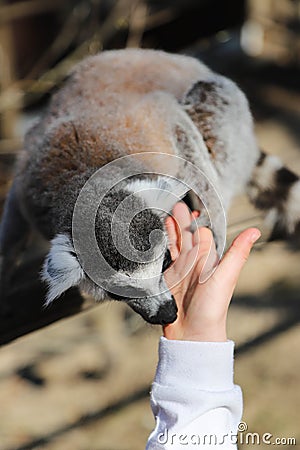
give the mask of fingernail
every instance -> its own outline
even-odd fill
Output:
[[[261,236],[261,232],[258,230],[256,230],[250,235],[249,239],[252,244],[256,242],[260,237]]]

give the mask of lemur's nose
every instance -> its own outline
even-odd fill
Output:
[[[155,324],[166,325],[170,323],[173,323],[177,318],[177,313],[178,309],[174,299],[172,295],[172,300],[169,301],[165,303],[159,308],[158,313],[154,316],[151,317],[151,323]]]

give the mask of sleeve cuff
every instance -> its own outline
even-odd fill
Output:
[[[204,342],[169,340],[161,336],[159,346],[159,361],[154,382],[164,386],[177,387],[181,385],[191,389],[215,391],[225,391],[233,388],[233,365],[234,341],[220,342]]]

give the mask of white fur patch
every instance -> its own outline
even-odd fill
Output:
[[[51,248],[45,260],[42,271],[42,279],[47,283],[49,288],[45,304],[48,305],[56,298],[72,286],[78,285],[85,275],[76,257],[72,253],[74,249],[70,239],[67,235],[59,234],[51,241]]]
[[[300,220],[300,181],[297,181],[290,189],[286,205],[285,206],[285,210],[286,226],[289,233],[293,233],[297,224]]]
[[[159,208],[166,212],[170,212],[175,204],[182,199],[189,190],[188,186],[174,178],[169,178],[159,177],[155,180],[149,179],[131,181],[126,188],[132,192],[143,198],[147,205],[152,208]]]
[[[264,190],[269,189],[274,187],[275,177],[277,171],[282,167],[282,163],[278,157],[274,156],[270,156],[268,155],[263,162],[263,164],[255,169],[255,182],[260,189]]]

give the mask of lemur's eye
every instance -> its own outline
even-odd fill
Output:
[[[130,277],[131,277],[131,274],[127,272],[124,272],[125,276]]]
[[[162,269],[162,272],[164,272],[168,269],[172,262],[170,251],[167,249],[165,253]]]

